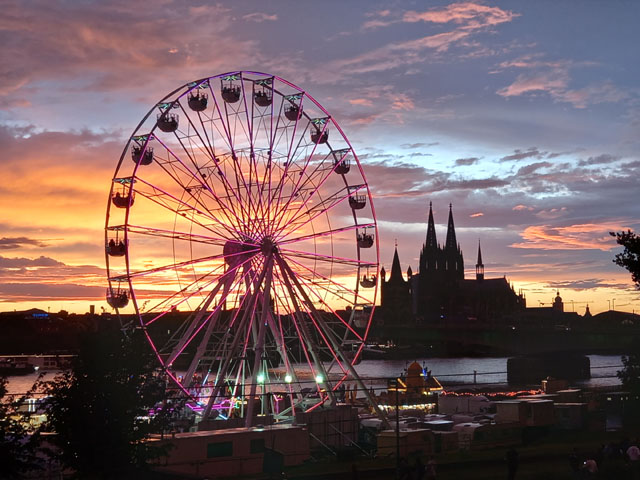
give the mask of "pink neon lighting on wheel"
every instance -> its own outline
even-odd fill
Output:
[[[111,183],[105,228],[105,245],[113,236],[124,243],[124,256],[112,257],[105,251],[110,291],[124,292],[130,302],[117,311],[135,316],[168,379],[189,399],[195,411],[205,417],[218,410],[223,417],[244,415],[246,427],[251,425],[253,415],[271,413],[279,419],[291,418],[297,410],[312,411],[333,398],[335,389],[350,377],[360,383],[352,364],[361,354],[372,320],[378,289],[379,241],[372,195],[355,151],[335,119],[307,92],[280,77],[259,72],[243,71],[211,76],[183,85],[161,99],[139,123],[123,150]],[[111,199],[116,191],[131,201],[114,203]],[[363,275],[376,281],[360,281]],[[125,328],[129,317],[121,315]]]

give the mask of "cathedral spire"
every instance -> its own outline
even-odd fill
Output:
[[[432,210],[432,204],[430,201],[429,210],[428,225],[427,232],[426,243],[425,245],[427,249],[432,248],[434,249],[437,248],[437,243],[436,236],[435,227]]]
[[[389,281],[396,280],[396,279],[403,280],[402,276],[402,272],[401,268],[397,248],[397,244],[396,246],[392,263],[391,271]]]
[[[455,251],[457,248],[457,244],[454,224],[452,210],[452,204],[450,204],[447,233],[445,247],[446,251],[450,249]]]
[[[476,280],[480,281],[484,280],[484,266],[482,260],[481,248],[480,243],[480,239],[478,242],[478,253],[476,267]]]

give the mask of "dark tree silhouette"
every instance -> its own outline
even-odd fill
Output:
[[[7,394],[7,379],[0,376],[0,460],[0,479],[21,479],[28,472],[33,473],[40,467],[36,454],[39,442],[39,435],[35,429],[30,427],[29,420],[29,414],[24,410],[25,400],[34,392],[32,391],[14,397]]]
[[[613,262],[629,271],[637,288],[640,289],[640,236],[629,230],[625,232],[609,232],[612,236],[616,237],[616,242],[620,245],[624,247],[624,251],[616,255]]]
[[[56,433],[51,439],[60,462],[76,472],[77,477],[85,479],[140,478],[140,473],[146,470],[147,462],[165,455],[167,450],[144,441],[153,433],[162,432],[172,411],[163,401],[166,395],[165,383],[155,370],[156,362],[141,332],[125,338],[119,331],[101,332],[86,335],[81,344],[81,348],[70,370],[45,383],[47,392],[51,395],[45,406],[48,417],[46,428]],[[149,408],[165,405],[149,419]]]

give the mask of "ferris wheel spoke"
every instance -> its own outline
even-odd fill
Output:
[[[185,201],[176,197],[162,188],[151,183],[140,177],[135,177],[133,184],[133,192],[138,195],[141,195],[150,200],[174,213],[182,214],[188,212],[192,212],[206,218],[211,221],[217,221],[217,217],[208,209],[192,205]],[[142,184],[150,189],[149,191],[141,188],[137,188],[135,184]],[[214,212],[220,214],[219,209]]]
[[[364,185],[358,186],[345,186],[345,188],[325,198],[312,207],[300,213],[308,203],[315,200],[320,189],[335,170],[338,164],[335,163],[325,176],[321,178],[319,182],[315,185],[315,180],[310,179],[310,183],[314,184],[314,188],[305,196],[303,201],[300,206],[288,215],[290,222],[294,223],[300,218],[307,215],[311,216],[316,212],[324,213],[343,201],[351,195],[366,187]],[[320,169],[321,165],[317,166],[316,170]]]
[[[196,187],[184,187],[184,191],[189,195],[195,205],[178,198],[161,188],[139,177],[136,176],[134,184],[143,184],[150,189],[148,190],[140,188],[134,186],[133,191],[151,201],[157,205],[174,213],[185,217],[189,216],[195,219],[196,215],[202,218],[198,222],[194,221],[204,228],[213,232],[219,233],[218,228],[232,234],[232,229],[228,226],[233,223],[231,217],[229,217],[222,206],[214,209],[204,204],[197,194],[200,190]],[[174,180],[179,184],[179,179]]]
[[[293,146],[300,121],[300,118],[305,118],[301,115],[293,124],[290,141],[287,141],[287,151],[283,158],[285,159],[285,167],[274,190],[274,195],[269,204],[280,204],[282,200],[282,194],[285,189],[285,183],[289,173],[289,167],[295,162],[295,157],[293,154],[298,149],[293,150]],[[298,104],[298,108],[302,109],[303,93]],[[299,144],[304,138],[306,127],[299,138]],[[283,133],[288,131],[288,126],[285,128]]]
[[[194,165],[194,166],[202,175],[204,170],[208,173],[208,177],[211,178],[211,172],[222,172],[218,163],[215,152],[212,146],[208,141],[208,136],[202,137],[197,126],[187,114],[187,116],[189,123],[204,146],[209,159],[213,161],[213,167],[199,166],[193,156],[189,154],[181,139],[179,139],[180,143]],[[223,178],[223,185],[226,191],[227,197],[231,197],[231,193],[236,193],[235,190],[227,188],[229,186],[226,178]],[[240,216],[235,209],[234,202],[230,202],[229,204],[237,218]],[[243,218],[247,217],[249,212],[244,211],[243,214]],[[203,132],[207,133],[200,120]],[[239,208],[243,208],[242,202],[239,202]],[[204,180],[204,183],[208,184],[208,180]],[[235,194],[236,200],[240,199]]]
[[[294,186],[292,191],[292,195],[282,208],[282,211],[286,211],[288,209],[292,199],[294,198],[293,194],[299,190],[301,181],[304,179],[304,173],[308,167],[314,156],[318,143],[313,143],[310,151],[307,155],[303,154],[306,158],[301,168],[300,174],[298,175],[298,179]],[[294,152],[294,154],[289,157],[292,161],[295,161],[296,153],[302,142],[304,138],[304,134],[308,130],[305,127],[305,131],[301,137],[298,146]],[[327,128],[328,122],[325,122],[322,131],[320,135],[324,134]],[[310,127],[311,123],[309,120],[307,127]]]
[[[314,252],[300,251],[283,248],[278,249],[285,258],[290,256],[312,260],[316,260],[331,263],[335,263],[360,267],[373,267],[378,265],[375,263],[357,259],[347,258],[329,255],[325,255]]]
[[[133,225],[124,226],[112,227],[115,228],[124,228],[130,234],[144,235],[163,238],[168,238],[174,240],[179,240],[187,242],[193,242],[210,245],[223,247],[231,240],[224,238],[219,238],[173,230],[166,230],[149,227]],[[251,249],[260,247],[256,245],[252,245]]]
[[[328,295],[332,296],[336,298],[350,303],[354,297],[348,298],[343,290],[347,290],[346,287],[340,289],[336,286],[332,285],[326,281],[321,281],[307,275],[300,271],[297,271],[289,264],[290,271],[294,273],[298,282],[307,289],[312,292],[314,296],[320,304],[334,315],[344,327],[351,331],[355,336],[362,340],[361,335],[354,330],[353,327],[330,306],[326,299]]]
[[[191,169],[185,163],[171,148],[159,139],[157,139],[169,154],[170,159],[166,161],[157,160],[156,161],[165,172],[181,187],[186,191],[192,188],[199,188],[202,193],[209,194],[216,204],[234,217],[226,217],[234,220],[239,225],[246,226],[244,218],[248,212],[243,212],[242,216],[236,211],[233,202],[230,202],[231,198],[229,191],[231,190],[241,210],[243,209],[243,204],[233,189],[225,189],[229,201],[227,203],[217,194],[209,183],[202,178],[202,174],[198,175]],[[178,172],[187,177],[187,182],[183,182],[177,175]],[[203,208],[208,210],[207,206],[202,204]],[[168,168],[171,168],[175,175],[170,172]]]
[[[289,239],[285,239],[278,242],[278,245],[285,245],[289,244],[322,237],[327,236],[331,236],[338,233],[354,230],[361,228],[369,228],[374,226],[374,223],[367,223],[363,224],[358,224],[350,225],[338,228],[301,236]]]
[[[130,272],[126,274],[109,278],[113,281],[125,281],[139,277],[159,273],[165,272],[168,270],[175,270],[217,260],[239,258],[244,255],[257,253],[260,249],[256,248],[255,250],[251,250],[230,254],[226,254],[222,253],[179,262],[172,263],[157,267]],[[222,268],[223,264],[221,263],[219,267]],[[216,273],[215,270],[211,273]]]
[[[289,258],[290,263],[291,263],[306,271],[308,275],[316,276],[334,287],[336,289],[329,291],[332,293],[347,301],[352,301],[334,292],[343,292],[347,293],[351,295],[358,301],[365,303],[371,303],[370,299],[367,298],[359,294],[358,290],[353,290],[343,284],[334,281],[317,271],[310,268],[302,263],[297,262],[293,259]]]
[[[278,205],[275,217],[279,219],[274,227],[274,231],[279,232],[286,226],[290,226],[291,220],[299,210],[313,200],[311,198],[312,194],[316,187],[314,179],[309,175],[304,183],[297,188],[289,197],[284,205]],[[299,175],[304,175],[304,170],[300,170]],[[300,203],[296,209],[295,207],[296,203]],[[290,201],[296,199],[292,202]]]
[[[320,216],[325,214],[338,205],[346,200],[352,195],[365,188],[365,185],[350,186],[333,194],[305,211],[298,214],[295,218],[291,218],[288,224],[288,230],[279,234],[278,238],[282,239],[291,233],[299,230]]]
[[[162,308],[164,309],[161,313],[154,317],[146,323],[143,322],[143,326],[148,326],[172,311],[182,304],[188,301],[212,285],[244,266],[250,260],[247,259],[226,272],[200,285],[204,279],[219,272],[224,269],[224,264],[219,265],[213,272],[208,272],[196,278],[183,288],[169,296],[168,298],[159,303],[150,310]],[[171,304],[171,299],[179,298],[177,302]],[[226,297],[221,299],[222,304],[226,301]],[[192,291],[190,289],[195,286],[198,287]]]

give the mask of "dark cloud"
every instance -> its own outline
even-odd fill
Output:
[[[59,300],[91,299],[104,300],[105,288],[101,286],[91,286],[76,284],[57,284],[35,283],[4,283],[0,285],[0,302],[19,301],[29,300],[33,301],[54,299]]]
[[[416,143],[409,143],[401,144],[400,147],[406,149],[414,149],[418,148],[429,147],[439,145],[439,142],[435,142],[427,143],[420,142]]]
[[[517,161],[532,157],[537,158],[542,158],[546,153],[539,151],[537,147],[532,147],[525,151],[520,150],[516,149],[513,154],[505,156],[499,159],[500,162],[513,161]]]
[[[542,168],[547,168],[552,166],[552,164],[548,162],[538,162],[520,168],[517,173],[518,176],[524,176],[529,175],[533,173]]]
[[[577,165],[582,166],[599,165],[612,163],[620,159],[620,157],[608,154],[603,154],[593,157],[589,157],[588,159],[579,161]]]
[[[455,160],[455,165],[458,166],[468,166],[476,164],[480,159],[478,158],[480,157],[470,157],[466,158],[460,158]]]
[[[52,258],[43,256],[34,259],[15,257],[17,258],[11,258],[0,256],[0,269],[17,269],[31,267],[61,267],[66,265]]]
[[[571,281],[564,281],[549,283],[550,288],[560,289],[585,290],[600,288],[613,288],[628,289],[630,285],[609,282],[603,279],[594,278],[590,279],[586,279]],[[570,303],[569,301],[564,303]]]
[[[20,248],[24,246],[29,246],[44,247],[48,245],[39,240],[26,237],[2,237],[0,240],[0,249],[4,250],[7,249],[13,249]]]

